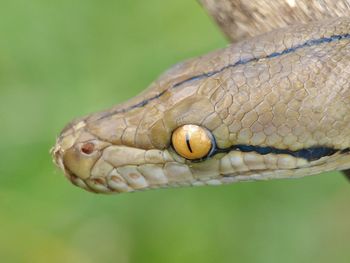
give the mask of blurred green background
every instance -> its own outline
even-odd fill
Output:
[[[62,0],[58,1],[34,0],[1,0],[0,9],[0,186],[0,262],[7,262],[192,262],[319,262],[350,262],[350,185],[338,172],[297,180],[286,180],[255,183],[244,183],[219,187],[207,187],[161,190],[115,196],[94,195],[72,186],[52,164],[49,150],[60,130],[72,118],[105,108],[134,96],[142,90],[164,70],[180,61],[227,45],[226,41],[211,20],[194,0],[163,1],[159,0],[135,1]]]

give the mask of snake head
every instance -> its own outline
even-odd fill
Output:
[[[67,178],[73,183],[88,190],[93,190],[87,186],[84,180],[90,177],[92,168],[101,156],[104,148],[108,147],[110,143],[98,139],[86,130],[86,123],[84,119],[79,119],[72,122],[64,128],[57,140],[56,144],[51,151],[55,164],[61,169],[62,169]]]
[[[261,180],[280,178],[294,178],[332,170],[341,170],[350,168],[350,92],[349,84],[350,76],[350,18],[338,18],[324,23],[318,22],[308,25],[290,27],[265,34],[230,46],[226,48],[177,65],[165,73],[144,92],[127,102],[74,121],[62,131],[52,152],[56,163],[73,183],[90,191],[107,193],[132,191],[175,186],[215,185],[240,181]]]

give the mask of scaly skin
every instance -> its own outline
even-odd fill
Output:
[[[276,29],[299,23],[309,23],[313,21],[338,17],[348,17],[350,14],[350,0],[296,0],[231,0],[198,0],[208,12],[215,20],[227,37],[233,42],[239,41],[244,39]]]
[[[74,121],[63,130],[53,150],[53,155],[56,163],[73,183],[92,192],[116,193],[162,187],[229,183],[241,181],[299,177],[332,170],[342,170],[350,168],[350,156],[347,152],[350,145],[350,35],[350,18],[337,18],[305,25],[297,25],[273,31],[232,45],[224,49],[178,64],[164,74],[140,95],[109,110],[93,114]],[[181,157],[175,152],[170,144],[172,131],[184,124],[197,124],[211,131],[219,148],[225,150],[203,161],[192,162]],[[314,158],[296,157],[288,152],[327,146],[332,152]],[[274,148],[274,152],[261,154],[257,150],[245,151],[233,147],[240,144],[255,150],[254,146]],[[81,147],[90,141],[94,148],[86,155]]]

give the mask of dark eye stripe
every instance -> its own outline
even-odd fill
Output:
[[[264,147],[248,145],[234,145],[224,149],[216,148],[212,155],[218,153],[222,153],[222,152],[226,153],[233,150],[239,150],[243,152],[256,152],[260,154],[265,155],[270,153],[275,154],[288,154],[293,156],[297,158],[301,158],[305,159],[309,161],[314,161],[319,159],[325,156],[329,156],[334,154],[337,152],[345,153],[350,151],[350,147],[342,150],[329,147],[325,147],[321,146],[306,148],[294,151],[286,149],[280,149],[272,147]]]

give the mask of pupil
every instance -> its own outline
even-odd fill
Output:
[[[193,153],[190,143],[190,137],[188,133],[186,133],[186,144],[190,152]]]

